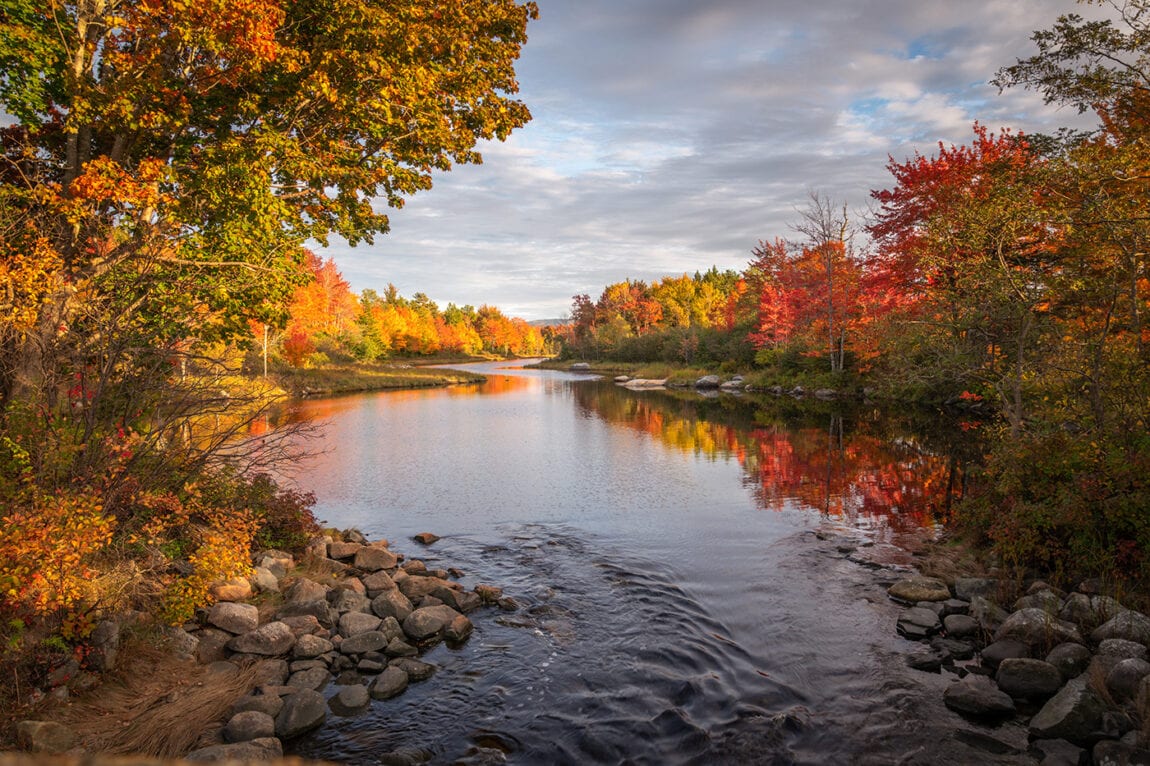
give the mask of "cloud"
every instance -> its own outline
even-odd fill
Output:
[[[406,295],[422,290],[442,305],[490,303],[528,319],[562,316],[575,293],[597,294],[607,284],[630,277],[649,280],[715,266],[741,269],[758,240],[786,235],[810,189],[864,210],[871,189],[887,185],[886,159],[932,152],[937,144],[968,141],[973,121],[1033,131],[1081,123],[1072,110],[1052,111],[1033,92],[1002,93],[987,84],[998,68],[1031,53],[1030,33],[1049,26],[1060,12],[1091,12],[1071,0],[834,0],[815,4],[769,0],[539,0],[541,19],[533,24],[519,67],[522,95],[535,119],[505,143],[484,146],[485,165],[456,168],[392,215],[393,231],[370,247],[350,248],[335,243],[328,249],[356,289],[394,284]]]

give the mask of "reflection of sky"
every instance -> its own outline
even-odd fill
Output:
[[[752,0],[671,3],[664,0],[542,0],[519,65],[521,95],[536,117],[506,143],[487,146],[484,166],[457,168],[392,216],[393,231],[370,247],[350,249],[333,242],[331,252],[356,290],[394,283],[403,295],[424,291],[441,305],[491,303],[526,319],[559,317],[569,311],[571,296],[629,277],[648,280],[710,267],[743,269],[758,240],[791,235],[788,225],[812,189],[849,203],[862,218],[870,189],[888,186],[887,159],[934,151],[938,142],[967,142],[973,121],[1039,132],[1081,120],[1071,110],[1053,111],[1036,94],[1016,90],[1000,95],[988,82],[997,69],[1032,51],[1029,35],[1068,11],[1094,18],[1104,10],[1070,0],[913,0],[833,0],[817,3]]]

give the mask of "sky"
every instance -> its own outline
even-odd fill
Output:
[[[1044,106],[1040,95],[1017,88],[1001,94],[989,82],[999,68],[1036,52],[1029,36],[1067,12],[1095,18],[1101,10],[1069,0],[537,0],[541,17],[528,25],[529,38],[517,67],[521,97],[534,119],[505,142],[482,143],[483,165],[455,167],[390,215],[392,232],[353,249],[335,239],[317,252],[333,258],[356,292],[394,284],[403,296],[423,292],[440,305],[493,305],[530,321],[566,317],[574,294],[598,295],[606,285],[629,278],[650,281],[711,268],[743,270],[759,240],[796,237],[792,227],[812,192],[847,206],[854,222],[865,225],[872,190],[891,186],[887,162],[935,152],[939,143],[968,143],[976,120],[990,127],[1042,132],[1061,126],[1087,126],[1073,109]]]

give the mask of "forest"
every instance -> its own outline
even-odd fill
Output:
[[[667,363],[746,373],[755,380],[811,383],[893,400],[982,407],[986,455],[959,511],[960,524],[1013,567],[1060,579],[1087,574],[1143,585],[1150,570],[1150,305],[1147,241],[1150,233],[1150,3],[1132,1],[1122,19],[1091,23],[1071,14],[1033,37],[1039,52],[999,71],[996,85],[1034,89],[1051,102],[1097,116],[1097,130],[1032,136],[975,124],[968,143],[889,162],[890,186],[873,192],[875,215],[860,222],[821,191],[801,200],[792,232],[749,233],[747,268],[609,284],[597,298],[575,296],[569,325],[542,331],[488,306],[438,307],[427,295],[351,290],[334,263],[306,249],[334,237],[366,245],[389,230],[386,210],[431,187],[434,172],[481,161],[479,141],[505,138],[531,118],[517,94],[514,66],[536,8],[509,0],[409,1],[382,15],[367,0],[250,0],[137,3],[7,0],[0,19],[0,107],[13,120],[0,130],[0,519],[0,652],[26,658],[83,640],[101,615],[138,608],[178,624],[211,599],[211,585],[247,571],[253,548],[299,549],[317,529],[308,495],[278,487],[266,470],[283,456],[274,434],[248,432],[275,399],[256,366],[261,355],[305,370],[341,357],[364,362],[441,354],[536,355],[557,349],[564,358]]]

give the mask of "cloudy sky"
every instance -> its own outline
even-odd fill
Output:
[[[532,25],[519,67],[521,94],[535,118],[506,142],[484,147],[485,164],[456,168],[391,216],[392,232],[372,245],[349,248],[334,240],[327,249],[356,291],[395,284],[403,296],[422,291],[440,304],[491,304],[525,319],[557,318],[569,313],[572,295],[586,292],[596,297],[605,285],[628,278],[649,280],[711,267],[743,269],[757,241],[792,234],[789,226],[811,190],[850,206],[859,221],[866,215],[870,189],[888,187],[887,159],[933,152],[939,141],[966,143],[974,121],[1034,132],[1083,123],[1073,111],[1048,109],[1035,94],[1019,90],[1001,94],[988,83],[997,69],[1033,52],[1030,32],[1049,27],[1060,13],[1099,14],[1097,8],[1068,0],[538,0],[541,18]]]

